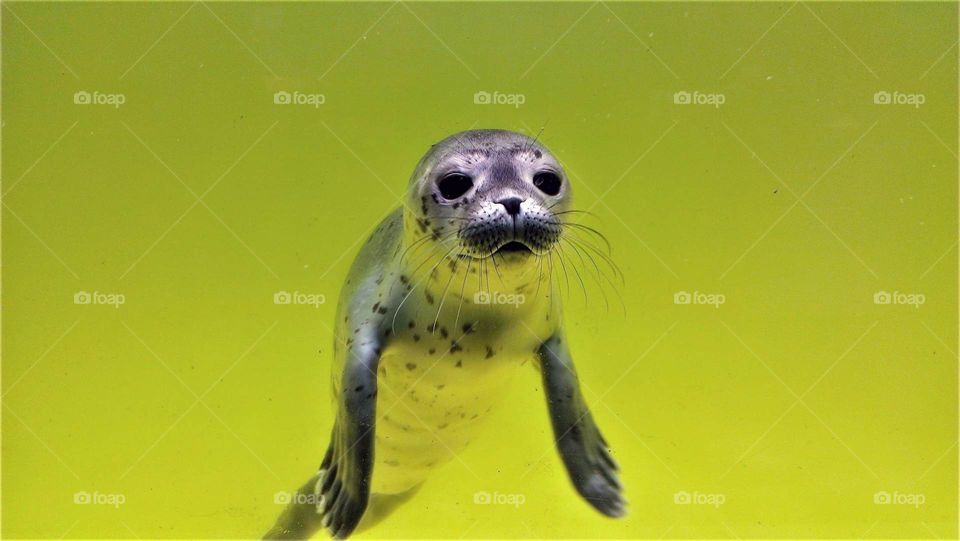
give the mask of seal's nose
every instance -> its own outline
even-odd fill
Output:
[[[514,216],[518,215],[520,211],[521,204],[524,200],[518,197],[506,197],[508,198],[501,199],[495,202],[504,207],[509,215]]]

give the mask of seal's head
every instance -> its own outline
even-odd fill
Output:
[[[409,244],[427,238],[451,256],[463,259],[483,259],[495,257],[498,262],[510,266],[522,265],[547,253],[558,243],[562,232],[561,214],[569,207],[571,195],[569,181],[557,159],[541,144],[526,135],[503,130],[473,130],[453,135],[433,146],[420,162],[412,176],[405,219]]]

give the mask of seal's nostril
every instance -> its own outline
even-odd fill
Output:
[[[509,197],[507,198],[501,199],[495,202],[504,207],[509,215],[514,216],[518,215],[520,212],[520,207],[523,199],[516,197]]]

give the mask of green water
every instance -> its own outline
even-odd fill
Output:
[[[575,286],[567,299],[567,331],[588,402],[622,466],[630,516],[618,522],[602,518],[576,496],[554,451],[538,375],[524,368],[504,405],[469,447],[386,521],[362,538],[957,537],[957,4],[813,4],[609,3],[249,4],[5,3],[2,10],[3,98],[3,537],[250,537],[262,534],[282,508],[274,496],[302,483],[321,460],[332,418],[328,405],[334,303],[360,239],[397,204],[413,166],[430,145],[456,130],[489,126],[536,133],[566,163],[585,222],[604,230],[627,281],[605,309],[600,289],[590,281],[586,304]],[[274,304],[279,291],[308,293],[323,304]],[[505,496],[497,506],[473,503],[480,492]],[[310,104],[274,104],[278,91]],[[74,303],[77,292],[98,292],[89,305]],[[681,292],[697,293],[694,304],[674,304]],[[478,91],[507,104],[475,104]],[[874,303],[882,291],[897,292],[890,304]]]

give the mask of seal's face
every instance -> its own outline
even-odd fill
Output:
[[[424,157],[413,178],[412,196],[418,199],[409,206],[420,211],[412,227],[421,235],[428,235],[455,257],[481,259],[493,257],[506,264],[517,265],[548,253],[559,241],[562,231],[561,213],[568,207],[571,193],[568,179],[559,163],[548,150],[529,137],[508,131],[480,130],[455,135],[437,145]]]

